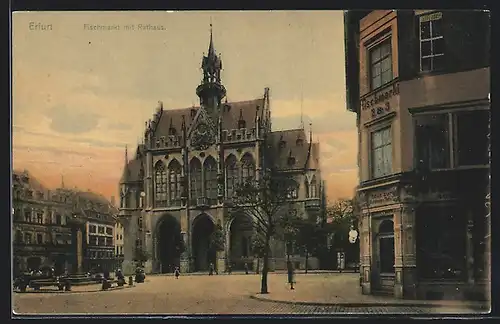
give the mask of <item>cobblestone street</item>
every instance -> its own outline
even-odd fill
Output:
[[[100,292],[96,292],[96,286],[87,288],[79,287],[72,292],[60,293],[14,293],[13,302],[14,311],[18,314],[184,314],[344,314],[418,314],[469,313],[474,312],[469,307],[453,305],[436,307],[429,304],[409,305],[402,302],[399,306],[394,304],[392,297],[390,306],[384,305],[389,299],[371,297],[370,301],[360,298],[359,287],[355,284],[359,274],[297,274],[297,290],[288,291],[285,274],[269,274],[269,293],[265,298],[278,300],[282,302],[253,299],[259,297],[260,275],[232,275],[205,276],[182,276],[177,280],[171,276],[148,276],[147,281],[132,288]],[[331,305],[318,305],[320,300]],[[308,299],[317,304],[306,304]],[[361,305],[362,302],[370,303],[365,306]],[[358,305],[352,306],[355,300]],[[334,297],[342,296],[341,300]],[[304,304],[291,304],[297,302]]]

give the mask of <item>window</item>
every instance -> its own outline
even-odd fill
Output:
[[[483,109],[477,109],[470,111],[460,111],[456,112],[424,115],[415,116],[415,126],[417,167],[421,167],[431,170],[446,168],[489,165],[488,146],[488,137],[489,110]],[[454,156],[453,162],[450,156]],[[451,136],[455,133],[455,137]]]
[[[246,181],[255,179],[255,163],[253,157],[249,154],[245,154],[242,159],[242,177],[243,181]]]
[[[97,229],[96,225],[89,225],[89,232],[92,233],[97,233]]]
[[[465,111],[456,114],[456,119],[457,135],[456,142],[457,162],[458,166],[485,165],[489,164],[488,149],[488,125],[490,116],[488,110],[479,110],[475,111]]]
[[[233,155],[231,155],[227,158],[226,163],[226,179],[227,193],[227,197],[232,197],[235,193],[235,191],[239,183],[239,172],[236,159]]]
[[[61,215],[60,214],[56,214],[56,223],[57,225],[61,225],[62,223]]]
[[[14,211],[14,220],[18,221],[22,221],[22,220],[21,216],[22,218],[21,210],[19,208],[15,208]]]
[[[104,234],[105,228],[103,226],[99,226],[98,229],[98,233],[100,234]]]
[[[205,184],[205,188],[206,196],[209,200],[211,205],[216,204],[217,197],[218,193],[217,178],[217,168],[216,161],[212,157],[208,157],[205,161],[204,166]]]
[[[41,211],[37,211],[36,216],[36,222],[39,224],[43,224],[43,212]]]
[[[113,235],[113,229],[114,228],[108,227],[106,229],[106,234],[109,235]]]
[[[371,147],[372,155],[371,153],[372,178],[377,178],[383,176],[388,175],[392,173],[392,143],[391,128],[387,127],[378,131],[372,132]]]
[[[180,206],[181,190],[181,167],[179,163],[174,159],[169,165],[169,187],[170,191],[169,194],[170,202],[169,202],[171,206]]]
[[[111,237],[107,237],[106,240],[106,245],[109,246],[113,246],[113,238]]]
[[[289,189],[287,196],[288,199],[296,199],[298,197],[298,193],[299,185],[297,183],[293,183]]]
[[[98,245],[101,246],[105,246],[106,242],[105,241],[106,238],[102,236],[99,236],[98,239]]]
[[[311,197],[310,188],[309,184],[307,179],[305,179],[304,184],[305,188],[306,198],[310,198]]]
[[[420,64],[422,72],[434,71],[442,69],[444,65],[444,46],[445,48],[442,26],[442,12],[438,12],[420,17]]]
[[[32,234],[30,233],[25,233],[24,236],[24,242],[27,244],[32,244]]]
[[[91,235],[89,238],[89,244],[92,245],[97,245],[98,243],[98,237],[95,235]]]
[[[423,206],[417,210],[418,218],[416,231],[417,247],[417,264],[425,264],[426,266],[417,268],[420,279],[463,279],[465,275],[466,235],[466,226],[465,213],[457,208],[450,206]]]
[[[22,233],[20,230],[16,230],[15,241],[17,243],[21,243],[23,242],[23,238]]]
[[[143,220],[142,216],[139,216],[138,219],[137,224],[138,222],[138,228],[141,229],[142,229],[143,225]]]
[[[370,70],[371,90],[376,89],[382,86],[389,82],[393,79],[392,64],[391,42],[391,38],[385,40],[381,43],[375,46],[369,50],[370,64]]]
[[[317,196],[317,187],[316,178],[314,175],[311,181],[310,188],[311,193],[310,196],[312,198],[316,198]]]
[[[165,165],[160,161],[155,165],[155,205],[158,207],[167,206],[167,174],[165,169]]]
[[[196,158],[193,158],[190,163],[190,177],[191,185],[190,183],[191,199],[195,202],[197,197],[198,198],[202,196],[202,174],[201,165],[200,161]]]
[[[415,132],[417,149],[418,165],[425,169],[439,169],[449,167],[450,163],[449,138],[449,125],[448,114],[442,114],[438,115],[424,115],[416,118],[416,125]]]
[[[30,210],[26,211],[24,213],[25,218],[25,222],[31,222],[32,220],[32,211]]]
[[[43,234],[39,233],[37,233],[36,236],[36,240],[37,244],[41,244],[45,243],[43,241]]]

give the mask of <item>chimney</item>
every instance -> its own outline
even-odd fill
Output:
[[[115,196],[111,196],[111,201],[110,199],[111,202],[111,204],[114,208],[115,206]]]

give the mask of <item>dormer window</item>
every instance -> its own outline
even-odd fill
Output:
[[[175,136],[177,133],[176,134],[176,129],[174,127],[170,127],[169,131],[169,135],[171,135]]]
[[[300,137],[298,137],[296,141],[296,145],[299,146],[303,146],[303,142],[304,142],[302,138]]]
[[[279,143],[279,148],[282,149],[286,147],[286,140],[285,142],[282,138]]]
[[[288,162],[287,160],[289,166],[291,166],[295,165],[296,161],[295,157],[291,156],[289,156],[288,158]]]
[[[246,128],[246,121],[244,120],[239,120],[238,123],[238,127],[239,129]]]

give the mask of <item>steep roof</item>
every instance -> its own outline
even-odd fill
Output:
[[[259,113],[262,113],[264,105],[264,98],[259,98],[251,100],[232,102],[221,104],[222,124],[222,129],[225,130],[237,129],[240,117],[245,120],[246,128],[255,128],[255,119],[257,112],[257,107],[259,107]],[[154,136],[159,137],[164,136],[169,137],[171,128],[175,129],[176,135],[181,135],[182,118],[184,117],[186,124],[186,128],[189,128],[193,122],[197,112],[200,107],[198,106],[194,106],[189,108],[170,109],[166,109],[160,112],[160,115],[155,127]]]
[[[281,170],[290,170],[303,169],[306,165],[309,153],[309,146],[304,129],[290,129],[292,130],[275,131],[270,133],[269,138],[271,153],[273,157],[273,164]]]
[[[13,170],[13,184],[15,184],[18,186],[24,187],[26,189],[30,189],[34,191],[47,192],[48,188],[44,185],[27,170],[20,171],[18,170]]]

